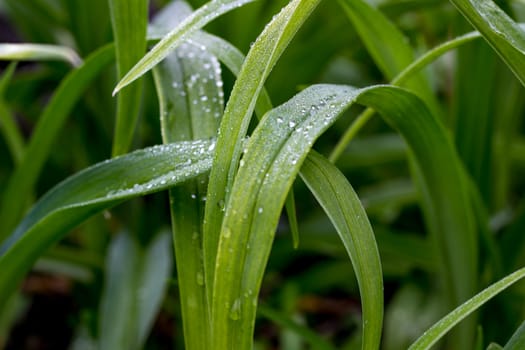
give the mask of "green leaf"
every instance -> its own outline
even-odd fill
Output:
[[[77,67],[81,65],[82,61],[75,51],[70,48],[64,46],[40,44],[18,43],[0,43],[0,60],[36,61],[47,60],[55,60],[68,62],[73,66]]]
[[[226,205],[216,262],[212,311],[214,345],[219,349],[228,348],[234,344],[243,347],[250,347],[258,292],[283,204],[299,168],[316,138],[330,126],[341,113],[357,100],[380,112],[393,127],[398,129],[407,142],[421,171],[425,192],[430,194],[432,208],[431,215],[437,231],[447,236],[443,250],[455,260],[449,262],[456,271],[454,278],[460,279],[471,275],[477,266],[465,246],[472,247],[471,240],[474,232],[462,169],[453,147],[443,127],[416,96],[400,88],[381,86],[358,90],[352,87],[329,85],[317,85],[304,90],[286,103],[267,113],[249,140]],[[470,291],[473,286],[462,280],[462,284],[453,284]],[[454,250],[463,250],[461,255]]]
[[[301,26],[318,4],[320,0],[294,0],[284,7],[280,13],[273,18],[251,48],[235,83],[225,110],[218,137],[216,154],[211,172],[205,213],[204,234],[205,271],[208,285],[212,285],[214,280],[215,258],[219,241],[221,222],[224,214],[223,209],[229,193],[242,149],[242,143],[247,131],[256,102],[262,90],[266,78],[289,43]]]
[[[335,350],[336,348],[332,346],[329,342],[321,337],[313,331],[304,326],[299,324],[285,315],[268,307],[259,304],[258,310],[259,314],[265,318],[269,320],[282,327],[287,328],[294,332],[311,345],[312,349],[321,350]]]
[[[163,190],[209,171],[211,164],[212,151],[215,145],[215,141],[196,141],[156,146],[97,164],[67,179],[48,192],[32,209],[9,238],[0,247],[0,307],[39,256],[66,234],[71,229],[93,214],[116,205],[127,199]]]
[[[104,68],[108,66],[114,58],[114,48],[110,45],[100,49],[87,58],[83,65],[70,73],[61,83],[40,118],[27,146],[20,164],[11,175],[0,202],[0,220],[2,224],[0,230],[0,243],[4,240],[14,227],[22,215],[34,185],[49,154],[51,147],[67,117],[75,104],[90,84]]]
[[[393,24],[377,9],[372,6],[364,0],[338,0],[352,22],[357,32],[376,63],[388,79],[391,80],[399,73],[413,62],[415,57],[414,51],[410,46],[407,40],[397,27]],[[436,117],[440,115],[438,104],[430,87],[424,76],[419,71],[403,84],[427,102],[428,105]]]
[[[143,251],[128,233],[121,233],[110,244],[106,265],[105,287],[103,291],[100,310],[100,322],[99,339],[100,349],[139,349],[143,347],[156,315],[165,292],[172,266],[172,256],[170,250],[170,235],[166,232],[157,236]],[[126,264],[121,263],[126,260]]]
[[[208,51],[207,46],[198,41],[193,34],[191,41],[182,44],[153,69],[159,99],[162,135],[165,143],[173,141],[207,139],[216,136],[224,105],[220,64],[216,57]],[[202,176],[170,190],[170,198],[173,236],[182,313],[185,345],[186,349],[208,349],[212,347],[210,343],[210,320],[204,273],[202,225],[204,210],[204,201],[206,197],[207,177]],[[175,26],[191,13],[191,8],[185,3],[178,0],[165,9],[154,19],[153,27],[156,31]]]
[[[367,215],[358,197],[342,173],[325,158],[314,152],[310,152],[301,168],[301,176],[335,226],[352,262],[361,293],[363,320],[363,349],[379,349],[380,345],[383,316],[383,287],[381,262],[373,230],[368,220]]]
[[[506,350],[516,350],[523,349],[525,346],[525,322],[523,322],[506,344],[503,349]]]
[[[116,52],[117,74],[119,79],[143,56],[146,49],[146,39],[148,12],[148,0],[110,0],[109,3]],[[113,148],[112,152],[113,156],[121,155],[127,152],[131,144],[137,121],[141,102],[142,86],[141,82],[137,82],[120,93],[117,99],[117,106],[116,123],[113,142]]]
[[[431,349],[433,345],[443,337],[449,330],[471,314],[481,306],[498,294],[524,277],[525,277],[525,268],[523,268],[514,272],[485,289],[464,303],[448,314],[428,330],[415,342],[410,346],[409,350],[424,350]]]
[[[12,62],[6,69],[0,80],[0,128],[15,164],[18,165],[21,161],[24,150],[24,140],[15,122],[14,118],[7,105],[4,99],[5,92],[14,73],[16,67],[16,63]]]
[[[194,12],[183,21],[178,27],[174,29],[164,38],[133,67],[122,79],[115,88],[113,94],[115,94],[123,88],[146,73],[164,58],[179,45],[187,39],[190,35],[218,17],[230,11],[254,0],[213,0],[208,3]]]
[[[523,85],[525,85],[525,31],[491,0],[450,0],[470,23],[477,29],[500,56],[513,72]]]

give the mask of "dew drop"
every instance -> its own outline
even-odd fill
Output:
[[[198,272],[196,277],[197,283],[199,286],[203,286],[204,284],[204,277],[202,272]]]
[[[241,313],[241,301],[238,297],[233,303],[231,308],[230,311],[230,315],[229,313],[230,319],[231,319],[235,321],[240,319]]]

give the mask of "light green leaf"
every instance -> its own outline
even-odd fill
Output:
[[[230,11],[254,0],[213,0],[200,8],[185,19],[178,27],[174,29],[164,38],[149,52],[128,72],[116,86],[113,94],[115,94],[124,87],[143,75],[151,69],[179,45],[187,39],[190,35],[218,17]]]
[[[143,56],[146,50],[146,41],[148,5],[149,0],[110,0],[109,3],[116,53],[117,73],[119,79]],[[131,144],[137,121],[140,108],[142,91],[142,82],[137,82],[120,93],[117,99],[117,111],[112,153],[115,156],[123,154],[127,152]]]
[[[410,346],[409,350],[424,350],[431,349],[433,345],[443,337],[449,330],[471,314],[481,306],[498,294],[524,277],[525,277],[525,267],[511,274],[488,287],[464,303],[448,314],[428,330],[415,342]]]
[[[312,151],[306,159],[301,168],[301,176],[310,190],[314,195],[332,221],[345,247],[352,262],[360,290],[363,316],[363,349],[379,349],[383,317],[383,287],[381,262],[373,230],[368,220],[367,215],[358,197],[342,173],[325,158]]]
[[[402,89],[386,86],[382,86],[359,90],[347,86],[317,85],[306,89],[286,103],[266,114],[248,142],[226,206],[216,261],[212,310],[214,343],[218,349],[229,348],[234,343],[243,347],[250,347],[258,292],[285,197],[305,157],[316,138],[330,126],[341,113],[357,100],[380,112],[393,127],[398,129],[407,142],[421,171],[425,191],[429,193],[432,200],[432,214],[437,230],[447,236],[447,242],[453,242],[456,246],[444,246],[443,250],[459,261],[449,261],[459,271],[458,278],[476,267],[467,251],[460,255],[450,251],[469,244],[473,234],[470,209],[461,167],[453,147],[443,127],[416,96]]]
[[[157,236],[144,252],[128,233],[120,233],[110,245],[106,265],[106,271],[105,286],[102,297],[100,311],[100,319],[99,342],[101,350],[112,349],[141,349],[152,326],[164,294],[171,271],[172,263],[169,234],[165,233]]]
[[[82,60],[75,51],[70,48],[62,46],[43,44],[15,43],[0,43],[0,60],[36,61],[47,60],[55,60],[68,62],[73,66],[77,67],[82,64]]]
[[[525,346],[525,322],[523,322],[506,344],[503,349],[506,350],[519,350],[524,348]]]
[[[191,40],[182,44],[153,69],[159,99],[162,135],[164,142],[187,140],[209,139],[216,136],[224,105],[220,64],[216,57],[208,51],[207,46],[197,41],[194,34]],[[210,320],[204,273],[202,225],[207,184],[207,176],[202,176],[170,190],[170,202],[174,245],[183,321],[185,348],[190,349],[210,349]],[[155,19],[153,25],[156,30],[168,29],[176,25],[191,13],[191,9],[185,2],[177,1],[166,8]]]
[[[497,6],[493,0],[450,0],[470,23],[480,32],[487,41],[495,50],[509,67],[520,81],[525,85],[525,31],[516,23],[502,10]]]
[[[157,146],[134,152],[127,155],[97,164],[69,178],[51,190],[39,200],[13,233],[0,247],[0,307],[39,256],[66,234],[71,229],[92,215],[120,203],[124,200],[166,189],[209,171],[211,165],[212,151],[215,145],[215,141],[196,141]]]
[[[18,165],[21,161],[24,150],[24,140],[15,122],[14,117],[10,111],[4,99],[4,95],[8,85],[14,73],[17,64],[13,62],[5,70],[0,79],[0,128],[15,164]]]
[[[247,131],[256,102],[263,88],[264,82],[279,58],[293,37],[321,0],[293,0],[270,22],[251,48],[235,83],[225,110],[218,137],[216,154],[211,172],[205,213],[204,232],[204,248],[207,284],[212,285],[214,279],[215,259],[219,240],[221,223],[224,214],[223,210],[231,187],[242,149],[242,143]]]

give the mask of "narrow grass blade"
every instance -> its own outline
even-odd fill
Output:
[[[402,89],[386,86],[382,86],[359,90],[351,87],[330,85],[319,85],[308,88],[283,105],[267,113],[249,140],[231,191],[222,226],[216,262],[212,311],[214,328],[213,335],[217,349],[229,348],[235,344],[242,347],[250,347],[258,292],[283,204],[299,168],[316,138],[330,126],[341,113],[357,100],[380,112],[405,138],[422,173],[425,192],[430,194],[432,206],[431,215],[437,231],[445,235],[443,252],[452,257],[449,267],[455,271],[451,278],[459,279],[473,275],[472,270],[477,270],[475,259],[464,247],[471,246],[474,233],[470,212],[471,208],[464,184],[464,176],[456,153],[443,127],[416,96]],[[469,279],[460,283],[450,283],[461,289],[456,292],[462,295],[473,288]]]
[[[33,187],[48,156],[52,145],[65,121],[75,104],[92,81],[114,58],[114,46],[106,46],[91,55],[82,66],[70,73],[61,83],[41,116],[24,153],[23,160],[10,177],[0,203],[0,220],[2,224],[0,230],[0,243],[4,240],[14,227],[22,215]]]
[[[205,213],[204,232],[204,250],[206,258],[206,274],[207,282],[210,286],[214,281],[215,260],[219,239],[224,206],[228,199],[228,195],[231,187],[242,149],[243,140],[246,134],[255,105],[267,77],[281,55],[295,34],[318,4],[320,0],[293,0],[267,25],[265,29],[255,42],[247,56],[234,86],[225,110],[218,137],[216,154],[211,172]]]
[[[344,176],[336,167],[323,157],[312,151],[306,159],[301,168],[301,176],[335,226],[352,262],[360,290],[363,318],[363,349],[379,349],[380,345],[383,316],[383,287],[381,262],[374,234],[366,213],[358,197]]]
[[[146,39],[148,12],[148,0],[110,0],[109,3],[116,53],[117,73],[119,79],[143,56],[146,50]],[[140,108],[142,91],[142,82],[137,82],[120,93],[117,99],[117,111],[112,154],[115,156],[123,154],[127,152],[131,144],[137,121]]]
[[[254,0],[213,0],[197,10],[185,19],[178,27],[173,30],[164,38],[149,52],[127,73],[117,85],[113,93],[114,95],[124,87],[143,75],[151,69],[193,33],[218,17],[230,11]]]
[[[523,322],[513,335],[509,341],[507,343],[503,349],[506,350],[517,350],[525,348],[525,322]]]
[[[268,307],[259,304],[258,313],[263,317],[269,320],[282,327],[287,328],[298,335],[308,343],[309,343],[312,349],[319,350],[333,350],[337,349],[333,346],[326,340],[321,337],[316,333],[303,325],[298,324],[288,317]]]
[[[397,27],[392,23],[377,9],[372,6],[364,0],[338,0],[352,22],[357,32],[376,63],[388,79],[391,80],[406,67],[414,61],[415,55],[407,40]],[[419,71],[403,84],[427,102],[433,113],[438,116],[440,115],[438,104],[428,82]]]
[[[424,350],[431,349],[433,345],[443,337],[449,330],[471,314],[481,306],[498,294],[521,279],[525,277],[525,268],[518,270],[490,286],[464,303],[448,314],[428,330],[415,342],[410,346],[409,350]]]
[[[118,235],[110,245],[106,265],[105,287],[101,302],[100,313],[99,346],[100,350],[111,349],[141,349],[144,344],[149,333],[165,292],[172,266],[172,256],[170,250],[170,238],[167,232],[156,236],[151,244],[142,249],[127,232]]]
[[[220,64],[216,57],[208,52],[207,46],[193,40],[182,44],[153,69],[159,99],[162,135],[165,143],[183,140],[209,139],[216,136],[224,105]],[[204,273],[202,225],[208,178],[202,176],[170,190],[170,198],[173,236],[177,266],[178,285],[180,293],[185,345],[187,349],[200,349],[205,350],[213,347],[210,343],[210,309],[207,297]],[[183,17],[191,14],[191,8],[184,2],[175,2],[160,13],[153,23],[156,29],[176,26]]]
[[[445,289],[450,293],[449,300],[456,305],[464,301],[475,292],[478,267],[477,256],[477,235],[471,201],[469,195],[469,185],[460,161],[454,148],[443,126],[436,120],[428,116],[428,111],[417,101],[405,94],[394,93],[395,88],[387,88],[379,94],[377,89],[369,92],[359,101],[365,103],[378,102],[380,98],[390,98],[413,108],[412,113],[427,113],[428,124],[415,120],[399,118],[396,111],[391,109],[383,109],[391,105],[378,103],[374,108],[384,116],[389,123],[399,130],[410,147],[411,153],[416,163],[415,171],[419,173],[417,177],[421,184],[422,197],[425,204],[425,215],[434,240],[433,244],[437,245],[442,270],[441,275],[445,277]]]
[[[495,105],[496,99],[494,98],[499,88],[496,82],[499,69],[507,67],[498,67],[498,57],[485,42],[480,41],[459,49],[456,58],[456,70],[454,76],[452,119],[455,123],[454,127],[456,147],[466,169],[475,182],[482,195],[483,201],[488,204],[491,196],[492,171],[494,160],[492,154],[495,121],[501,117],[497,111]],[[475,95],[471,91],[476,91]]]
[[[525,85],[525,31],[516,23],[502,10],[497,6],[493,0],[450,0],[458,9],[462,14],[483,36],[487,41],[495,50],[509,67],[520,81]]]
[[[24,140],[6,103],[4,99],[5,92],[10,81],[14,73],[16,67],[16,63],[11,63],[7,68],[0,79],[0,128],[15,164],[18,165],[21,161],[24,150]]]
[[[0,60],[34,61],[47,60],[55,60],[67,62],[73,66],[77,67],[81,65],[82,61],[75,51],[70,48],[62,46],[42,44],[14,43],[0,43]]]
[[[153,147],[97,164],[69,178],[48,192],[33,208],[12,234],[0,248],[0,309],[10,293],[16,288],[17,284],[39,256],[66,234],[71,229],[93,214],[113,206],[127,199],[159,191],[184,182],[210,170],[214,141],[194,141]]]

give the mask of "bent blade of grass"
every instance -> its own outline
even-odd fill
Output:
[[[20,164],[11,175],[0,203],[0,220],[2,224],[0,230],[0,243],[6,238],[21,217],[33,187],[48,156],[52,145],[71,110],[88,86],[114,58],[114,49],[111,44],[98,50],[87,58],[83,65],[70,73],[61,83],[42,114],[27,146]]]
[[[216,136],[224,105],[220,64],[216,57],[208,51],[207,46],[193,40],[182,44],[153,69],[159,99],[162,135],[164,143],[183,140],[209,139]],[[210,310],[206,291],[207,287],[204,277],[202,223],[204,211],[204,201],[206,197],[207,177],[202,176],[170,190],[170,203],[172,222],[172,228],[183,322],[185,348],[206,350],[212,347],[210,343]],[[164,27],[169,28],[183,17],[191,14],[191,8],[184,2],[179,1],[172,4],[162,11],[153,23],[156,29]]]
[[[345,247],[352,262],[362,297],[363,328],[364,332],[362,349],[379,349],[383,317],[383,287],[381,262],[374,234],[366,213],[358,197],[342,173],[332,164],[322,156],[312,151],[306,159],[302,166],[300,175],[332,221]]]
[[[128,199],[166,189],[209,171],[211,164],[214,141],[196,141],[194,142],[183,142],[144,149],[90,167],[67,179],[55,187],[39,200],[13,233],[0,247],[0,307],[39,256],[66,234],[71,229],[92,215]]]
[[[170,250],[170,238],[167,232],[157,235],[149,245],[142,249],[129,233],[123,232],[116,237],[110,245],[106,265],[105,287],[102,294],[100,309],[99,346],[101,350],[110,349],[141,349],[150,330],[165,292],[172,267],[172,256]]]
[[[505,13],[502,9],[497,6],[493,0],[450,0],[468,21],[477,29],[500,56],[513,72],[523,85],[525,85],[525,31]]]
[[[114,89],[113,96],[117,93],[124,87],[128,85],[143,75],[150,70],[193,33],[218,17],[234,9],[256,0],[213,0],[203,6],[186,18],[178,27],[174,29],[147,53],[120,81]]]
[[[509,275],[488,287],[464,303],[448,314],[428,330],[417,340],[409,348],[409,350],[426,350],[431,349],[433,345],[437,343],[449,330],[475,311],[481,306],[507,288],[521,279],[525,277],[525,267]]]
[[[266,114],[247,144],[226,208],[217,255],[212,310],[214,331],[213,336],[218,349],[227,348],[235,343],[246,347],[250,346],[258,294],[275,231],[286,195],[292,184],[307,153],[318,136],[323,132],[356,100],[378,110],[405,138],[422,172],[426,192],[431,194],[436,224],[439,232],[450,235],[449,240],[458,246],[447,246],[443,249],[456,259],[451,262],[452,268],[460,270],[459,276],[476,267],[467,251],[462,256],[452,249],[465,246],[464,239],[472,237],[473,227],[469,218],[471,209],[463,182],[463,173],[456,153],[442,125],[431,114],[421,100],[410,92],[395,87],[381,86],[358,90],[348,86],[318,85],[306,89],[286,103]],[[365,332],[373,333],[365,326]],[[365,339],[374,336],[365,334]]]
[[[65,61],[75,67],[82,65],[82,60],[73,49],[63,46],[43,44],[15,43],[0,43],[0,60],[34,61],[49,60]]]
[[[277,61],[301,26],[321,0],[293,0],[276,15],[257,39],[248,54],[236,81],[227,104],[220,127],[216,153],[210,177],[205,213],[204,229],[205,270],[208,285],[212,285],[214,280],[215,260],[219,239],[224,206],[228,201],[228,197],[242,149],[243,140],[246,134],[256,102],[263,88],[264,83]]]
[[[109,5],[116,52],[117,74],[119,79],[143,56],[146,50],[146,41],[148,10],[148,0],[110,0]],[[123,91],[117,98],[117,110],[112,152],[113,157],[127,152],[131,144],[136,126],[140,108],[142,89],[142,82],[137,82]]]

